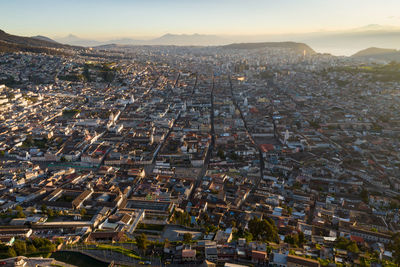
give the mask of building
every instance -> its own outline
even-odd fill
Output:
[[[320,265],[318,261],[316,260],[300,257],[301,256],[288,255],[287,258],[287,267],[319,267]]]

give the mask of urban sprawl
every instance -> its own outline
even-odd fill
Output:
[[[0,54],[0,257],[27,261],[61,253],[85,256],[113,266],[145,265],[230,266],[399,266],[400,262],[400,94],[400,78],[384,75],[400,66],[386,61],[381,64],[284,47],[238,48],[232,47],[114,46],[81,51],[60,49],[58,55],[23,52]]]

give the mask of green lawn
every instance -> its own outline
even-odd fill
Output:
[[[152,224],[144,224],[140,223],[137,228],[139,230],[146,230],[159,231],[163,231],[164,227],[165,227],[164,225]]]
[[[98,250],[110,250],[114,252],[120,253],[126,256],[136,259],[141,260],[141,257],[136,254],[131,250],[125,248],[121,246],[116,246],[104,244],[100,244],[93,248],[89,248],[89,249]]]

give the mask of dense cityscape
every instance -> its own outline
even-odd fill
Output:
[[[399,63],[390,62],[376,63],[356,58],[318,54],[308,47],[275,46],[255,47],[241,45],[208,47],[145,46],[104,46],[92,49],[57,49],[57,53],[8,52],[0,55],[0,211],[0,253],[2,257],[28,261],[41,261],[32,257],[43,256],[41,264],[48,264],[46,256],[56,257],[61,262],[78,253],[97,261],[97,266],[171,265],[204,266],[396,266],[400,261],[400,180],[399,171],[400,95]]]

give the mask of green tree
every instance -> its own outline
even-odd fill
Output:
[[[349,251],[354,253],[358,253],[359,251],[359,249],[356,243],[356,242],[349,240],[343,237],[339,237],[336,241],[335,247],[341,249]]]
[[[19,205],[18,204],[15,208],[16,211],[23,211],[23,208]]]
[[[14,243],[13,247],[15,251],[17,254],[18,255],[22,255],[26,254],[27,249],[26,242],[21,240],[16,240]]]
[[[223,150],[221,149],[219,149],[217,153],[217,156],[222,159],[225,159],[225,154]]]
[[[86,215],[87,213],[86,209],[84,208],[83,207],[80,211],[80,214],[82,217]]]
[[[287,207],[287,209],[288,215],[292,215],[293,209],[291,207]]]
[[[33,244],[29,244],[26,249],[27,253],[30,254],[34,253],[38,250],[36,248]]]
[[[269,241],[278,242],[279,240],[276,226],[275,225],[274,221],[268,218],[262,220],[256,217],[254,217],[254,218],[250,220],[248,225],[250,233],[251,233],[254,240],[262,241],[265,242]]]
[[[191,222],[190,215],[189,213],[184,211],[184,212],[175,211],[174,213],[173,222],[178,224],[186,226],[190,226]]]
[[[143,233],[139,235],[135,238],[137,246],[140,250],[145,251],[148,245],[148,241],[147,236]]]
[[[47,212],[49,217],[54,217],[54,210],[50,209],[48,209]]]
[[[284,242],[288,244],[293,245],[295,244],[294,240],[293,235],[286,235],[284,239]]]
[[[11,247],[9,247],[7,251],[7,257],[12,258],[12,257],[16,257],[17,255],[16,251]]]
[[[26,216],[23,211],[18,211],[16,217],[19,218],[25,218]]]
[[[392,241],[389,248],[394,251],[393,257],[394,255],[394,260],[399,266],[400,264],[400,233],[396,233],[392,238]]]
[[[41,212],[44,214],[48,213],[47,212],[47,207],[44,203],[41,207]]]
[[[360,194],[360,196],[363,202],[368,203],[369,201],[369,194],[367,190],[365,189],[363,189]]]
[[[192,239],[192,235],[189,233],[184,233],[183,238],[183,242],[187,244],[191,243]]]
[[[298,234],[298,242],[299,246],[302,246],[306,242],[304,233],[300,231]]]
[[[351,252],[354,253],[358,253],[359,251],[359,249],[356,243],[357,242],[351,241],[348,245],[346,249]]]

